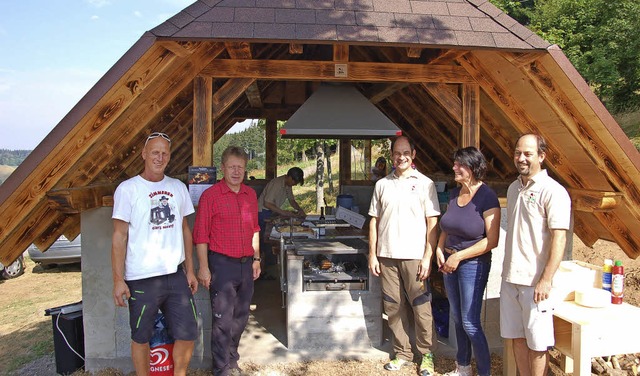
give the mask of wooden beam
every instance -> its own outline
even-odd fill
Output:
[[[519,133],[537,133],[545,136],[544,130],[537,126],[530,118],[526,110],[509,94],[509,90],[501,84],[501,80],[494,77],[495,70],[485,67],[482,63],[474,54],[467,54],[458,60],[458,61],[475,79],[486,94],[498,107],[507,117]],[[575,170],[555,143],[553,137],[546,137],[548,149],[547,154],[547,160],[550,167],[558,171],[571,186],[584,187],[589,187],[588,181],[579,171]]]
[[[245,92],[247,88],[255,82],[255,79],[247,78],[245,79],[237,79],[229,80],[213,95],[212,102],[214,117],[218,117]]]
[[[592,215],[585,212],[576,212],[574,216],[574,232],[586,246],[591,247],[600,239],[600,235],[595,231],[594,231],[592,226],[590,226],[585,217],[588,215]],[[593,222],[598,221],[594,217]]]
[[[405,88],[410,84],[403,82],[398,83],[382,84],[375,84],[365,95],[367,96],[371,103],[376,104],[384,100],[398,91]]]
[[[294,55],[298,55],[303,54],[304,50],[304,45],[302,44],[289,43],[289,54]]]
[[[228,42],[224,44],[229,56],[233,59],[252,59],[251,44],[247,42]]]
[[[87,210],[103,206],[102,205],[103,196],[112,196],[118,184],[110,184],[108,185],[88,186],[84,187],[61,189],[57,189],[47,192],[47,197],[51,207],[60,212],[67,214],[77,214]]]
[[[464,84],[462,87],[462,121],[461,134],[459,140],[461,147],[473,146],[480,150],[480,99],[479,86],[476,84]]]
[[[334,44],[333,47],[333,61],[336,62],[348,62],[349,60],[349,45],[347,44]]]
[[[629,184],[629,173],[610,153],[608,149],[603,143],[599,136],[585,120],[577,109],[573,106],[572,102],[560,88],[556,87],[551,76],[542,65],[536,63],[521,67],[521,71],[525,74],[538,94],[548,103],[574,138],[580,142],[586,153],[590,156],[592,161],[607,178],[616,189],[623,193],[633,204],[629,206],[636,219],[640,219],[640,189],[637,184]]]
[[[520,68],[525,67],[535,62],[546,54],[546,52],[534,51],[530,52],[522,53],[518,53],[504,52],[500,53],[505,59],[515,66]]]
[[[610,192],[572,188],[567,188],[572,200],[572,207],[574,210],[592,213],[594,212],[601,211],[605,212],[613,210],[621,204],[624,198],[623,194],[619,192]]]
[[[464,50],[448,49],[450,50],[445,50],[440,53],[435,57],[431,59],[428,63],[432,65],[437,65],[441,64],[443,65],[450,64],[454,62],[470,51]]]
[[[158,41],[157,44],[162,47],[171,52],[178,57],[183,58],[187,57],[193,53],[193,46],[191,42],[166,41]]]
[[[266,160],[265,173],[265,178],[269,180],[277,177],[277,120],[274,118],[266,118],[265,135]]]
[[[344,181],[351,181],[351,139],[339,139],[339,166],[340,170],[339,185]]]
[[[511,156],[513,152],[513,146],[510,141],[509,137],[505,135],[503,130],[499,123],[492,119],[488,111],[480,111],[481,118],[480,123],[481,140],[485,140],[483,147],[495,144],[495,147],[489,147],[501,164],[510,165],[512,162]],[[430,83],[421,85],[433,100],[438,104],[437,109],[445,111],[455,122],[461,126],[462,122],[462,101],[457,93],[457,85],[435,84]],[[494,172],[500,177],[507,178],[510,172],[503,171],[494,168]]]
[[[213,127],[212,104],[213,81],[211,77],[197,76],[194,80],[193,117],[192,147],[193,157],[193,166],[213,166]]]
[[[43,233],[51,226],[55,226],[55,216],[37,218],[42,222],[35,223],[31,220],[38,206],[48,206],[46,194],[50,189],[87,185],[102,173],[102,169],[108,164],[112,155],[138,136],[146,123],[157,114],[158,109],[168,105],[178,92],[191,83],[193,78],[202,67],[216,57],[217,44],[205,43],[194,43],[193,54],[187,59],[181,59],[159,46],[150,47],[129,72],[120,79],[98,100],[93,108],[87,111],[49,152],[43,159],[37,170],[27,177],[0,206],[4,214],[4,224],[0,226],[0,248],[4,249],[22,244],[20,239],[14,238],[12,234],[30,234],[32,239]],[[96,142],[105,139],[110,141],[106,142]],[[38,231],[31,231],[37,225]],[[171,81],[166,78],[172,76]]]
[[[264,105],[262,101],[261,96],[260,90],[258,86],[257,81],[254,81],[247,89],[245,92],[245,96],[246,95],[250,105],[254,108],[260,108],[264,107]]]
[[[288,120],[299,107],[300,106],[287,106],[281,109],[277,108],[242,108],[237,110],[233,112],[233,117],[237,118],[246,119],[260,119],[273,118],[279,120]]]
[[[561,151],[561,145],[557,145],[553,136],[545,135],[544,128],[537,127],[529,117],[527,113],[511,96],[508,89],[501,84],[501,80],[494,76],[494,70],[486,68],[478,58],[472,54],[467,54],[457,61],[473,76],[485,92],[510,120],[513,125],[522,133],[538,133],[546,138],[548,147],[547,156],[547,166],[554,170],[568,182],[570,187],[590,188],[589,177],[580,172],[566,159]],[[617,210],[607,212],[594,212],[594,214],[609,231],[611,236],[629,257],[637,257],[637,251],[640,247],[626,226],[617,215]],[[624,206],[637,218],[640,218],[638,214],[640,207],[640,194],[636,185],[625,183],[616,187],[624,194],[625,199],[632,202]],[[608,160],[609,164],[605,165],[603,173],[607,174],[610,180],[616,183],[624,176],[617,169],[612,160]],[[606,159],[601,156],[609,155],[599,148],[599,139],[595,138],[587,140],[577,137],[587,148],[597,150],[603,161],[596,162],[600,165]],[[532,84],[536,90],[541,90],[540,83],[535,83],[532,75]],[[567,120],[566,115],[558,113],[562,120]],[[561,103],[548,103],[554,107]],[[590,129],[585,126],[583,130]]]
[[[448,65],[436,65],[385,63],[351,62],[346,63],[348,70],[348,77],[335,77],[335,62],[323,61],[277,60],[244,60],[216,59],[200,72],[201,74],[221,78],[248,78],[278,80],[304,80],[378,82],[411,82],[415,83],[430,82],[453,83],[475,83],[473,79],[463,67]]]
[[[408,47],[407,50],[407,57],[412,58],[420,58],[423,48],[415,47]]]

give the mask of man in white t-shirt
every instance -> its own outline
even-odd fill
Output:
[[[178,180],[164,175],[170,156],[171,140],[165,133],[155,132],[148,136],[143,149],[144,169],[142,173],[121,183],[114,193],[112,250],[113,298],[116,306],[127,307],[124,299],[128,300],[131,331],[131,356],[137,375],[147,375],[150,368],[150,349],[149,342],[153,334],[156,316],[159,309],[164,314],[169,333],[175,341],[173,349],[174,375],[185,375],[193,351],[194,341],[198,334],[196,312],[193,296],[197,289],[197,280],[194,273],[192,254],[193,250],[192,236],[186,217],[195,211],[185,184]]]
[[[413,357],[412,348],[406,328],[413,326],[407,320],[408,310],[412,310],[414,320],[416,347],[422,356],[419,372],[421,376],[434,376],[433,356],[431,350],[433,342],[431,300],[431,291],[426,280],[430,273],[431,260],[437,239],[436,227],[439,214],[439,205],[435,185],[432,180],[413,168],[413,161],[416,155],[415,147],[406,136],[400,136],[392,142],[391,149],[394,172],[376,182],[368,214],[371,216],[369,235],[369,267],[373,275],[381,276],[384,310],[388,317],[388,325],[394,337],[393,347],[396,357],[383,367],[389,371],[398,371],[401,367],[412,364]]]
[[[513,340],[513,349],[517,367],[521,375],[541,376],[547,373],[549,355],[547,349],[554,345],[553,313],[552,304],[549,299],[553,277],[563,257],[566,243],[566,233],[570,229],[571,213],[571,201],[566,189],[548,175],[541,166],[546,156],[546,142],[540,135],[526,134],[518,139],[514,154],[514,163],[519,173],[518,179],[509,186],[507,194],[507,233],[503,266],[500,305],[501,337]]]

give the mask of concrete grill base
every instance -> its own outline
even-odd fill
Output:
[[[329,350],[380,347],[383,338],[382,305],[380,278],[371,276],[369,279],[368,290],[363,291],[355,290],[331,291],[303,291],[303,263],[304,257],[296,255],[294,251],[288,251],[286,269],[287,277],[287,346],[289,350]]]

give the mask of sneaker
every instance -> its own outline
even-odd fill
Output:
[[[433,354],[431,353],[427,353],[423,355],[420,367],[420,376],[431,376],[435,375],[434,365],[433,358]]]
[[[411,362],[408,361],[400,358],[396,358],[384,365],[384,369],[390,371],[399,371],[402,367],[410,364]]]
[[[456,361],[456,369],[453,371],[446,373],[445,376],[472,376],[472,370],[471,365],[463,366],[459,365]]]

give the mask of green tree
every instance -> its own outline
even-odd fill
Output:
[[[531,28],[548,41],[559,45],[570,60],[610,111],[615,112],[636,109],[640,104],[640,38],[636,35],[640,29],[640,3],[636,0],[538,0],[531,14]]]

